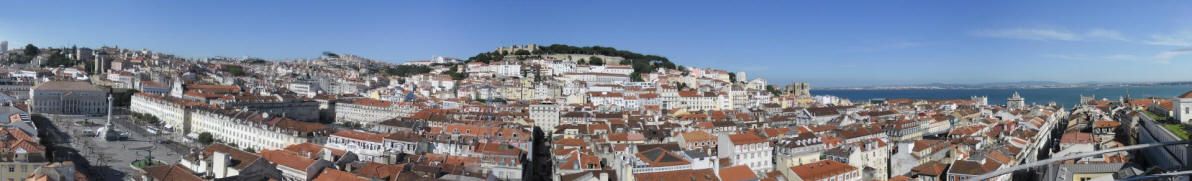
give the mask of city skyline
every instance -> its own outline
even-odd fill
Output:
[[[1192,94],[1192,23],[1191,2],[987,1],[676,2],[658,1],[462,1],[381,2],[266,1],[139,2],[121,1],[17,1],[0,6],[0,114],[8,117],[0,126],[0,180],[341,181],[406,180],[654,181],[658,180],[745,181],[749,180],[916,181],[957,180],[1189,180],[1192,169]]]
[[[1183,20],[1192,15],[1180,12],[1190,4],[1169,1],[1146,4],[1107,2],[986,2],[955,4],[940,1],[887,3],[823,2],[737,3],[707,3],[625,2],[607,3],[569,2],[390,2],[366,4],[306,2],[281,4],[266,2],[221,2],[194,4],[171,2],[15,2],[0,9],[11,14],[31,14],[35,16],[0,16],[0,40],[8,40],[12,49],[31,43],[44,47],[82,46],[97,47],[105,45],[154,50],[188,57],[249,56],[271,59],[314,57],[323,51],[353,54],[394,63],[444,56],[464,58],[502,46],[533,43],[587,46],[596,45],[665,56],[681,65],[718,68],[765,78],[777,84],[806,81],[818,87],[1033,81],[1085,82],[1089,81],[1120,82],[1186,81],[1192,73],[1179,68],[1190,66],[1188,52],[1192,52],[1192,28]]]

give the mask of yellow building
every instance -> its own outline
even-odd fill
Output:
[[[18,128],[6,128],[0,130],[0,140],[10,144],[0,150],[0,180],[23,180],[40,167],[47,164],[45,152],[45,147],[36,142],[37,138],[32,135],[26,133]]]

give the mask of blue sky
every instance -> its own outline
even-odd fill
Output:
[[[221,56],[250,56],[274,59],[317,56],[322,50],[346,53],[395,62],[424,59],[437,55],[465,58],[501,46],[530,43],[547,44],[598,45],[666,56],[679,64],[748,72],[750,77],[760,76],[779,84],[801,81],[820,87],[934,83],[970,83],[1038,80],[1069,82],[1102,81],[1192,81],[1192,1],[1053,1],[720,1],[698,2],[686,1],[450,1],[374,2],[304,1],[12,1],[0,7],[0,39],[17,45],[34,44],[53,47],[118,45],[125,48],[158,50],[188,57]]]

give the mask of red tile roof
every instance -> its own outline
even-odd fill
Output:
[[[948,165],[943,164],[937,161],[930,161],[917,166],[912,168],[911,171],[918,174],[934,176],[939,176],[944,174],[944,170],[947,169]]]
[[[702,169],[698,170],[682,170],[661,172],[643,173],[638,173],[633,175],[634,179],[640,181],[715,181],[719,179],[715,174],[712,169]]]
[[[185,181],[202,181],[203,179],[190,172],[190,170],[178,164],[174,164],[170,165],[161,165],[148,167],[144,168],[145,175],[156,180]]]
[[[192,156],[200,156],[198,154],[202,154],[203,157],[207,158],[211,158],[215,152],[222,152],[227,154],[231,159],[231,163],[234,165],[228,165],[233,168],[242,169],[246,167],[256,160],[260,158],[260,156],[252,153],[247,152],[234,148],[221,144],[211,144],[202,150],[202,152]]]
[[[645,139],[644,135],[637,133],[626,132],[622,132],[620,133],[613,133],[608,135],[610,141],[644,141]]]
[[[574,153],[566,159],[564,163],[559,166],[560,169],[567,169],[571,170],[582,169],[600,169],[600,158],[596,156],[585,153]],[[588,165],[598,167],[596,168],[586,168]]]
[[[762,143],[767,141],[763,138],[752,133],[738,133],[740,134],[735,134],[729,135],[729,139],[731,140],[733,144],[738,145],[752,144],[757,143]]]
[[[325,148],[331,151],[333,156],[342,156],[346,154],[346,151],[344,150],[332,148],[328,148],[324,146],[308,142],[287,146],[283,150],[287,151],[292,152],[300,156],[304,156],[313,159],[317,159],[319,155],[318,154]]]
[[[1101,121],[1097,121],[1094,123],[1094,127],[1097,128],[1113,128],[1117,127],[1121,125],[1121,123],[1116,121],[1103,120]]]
[[[684,140],[689,142],[702,141],[714,141],[718,138],[716,136],[701,130],[698,130],[689,132],[685,133],[680,134]]]
[[[334,169],[326,168],[328,169],[323,169],[321,173],[312,180],[315,181],[370,181],[369,179],[363,178],[348,172],[341,171]]]
[[[758,176],[746,165],[741,165],[737,166],[730,167],[719,169],[720,176],[721,181],[742,181],[757,180]]]
[[[1181,98],[1192,98],[1192,91],[1188,91],[1190,92],[1187,92],[1176,97]]]
[[[202,92],[211,93],[229,93],[240,92],[240,87],[235,85],[224,85],[202,84],[195,84],[193,85],[186,85],[186,88],[190,90],[198,90]]]
[[[285,166],[291,168],[300,170],[304,170],[315,162],[315,160],[299,156],[289,152],[278,150],[262,150],[260,154],[267,160],[280,166]]]
[[[1061,139],[1061,143],[1068,144],[1083,144],[1092,143],[1093,141],[1092,135],[1089,133],[1072,132],[1074,133],[1067,133],[1062,135]]]
[[[364,132],[352,130],[345,130],[335,133],[331,135],[334,136],[353,139],[372,142],[379,143],[383,142],[383,138],[385,138],[389,134],[384,134]]]
[[[369,106],[378,107],[389,107],[393,105],[393,103],[388,101],[384,101],[375,99],[367,98],[362,98],[354,101],[350,104]]]
[[[858,170],[857,168],[849,165],[832,160],[823,160],[815,162],[791,167],[790,168],[794,174],[798,176],[803,180],[819,180],[843,174],[847,174]],[[861,175],[855,175],[858,177]]]

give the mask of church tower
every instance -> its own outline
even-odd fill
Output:
[[[182,81],[180,78],[174,77],[172,83],[171,88],[171,92],[170,90],[169,95],[170,97],[181,98],[183,97],[184,90]]]
[[[970,100],[971,99],[977,106],[987,106],[988,104],[988,97],[986,96],[971,96]]]

